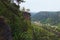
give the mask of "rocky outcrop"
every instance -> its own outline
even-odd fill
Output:
[[[12,36],[10,26],[9,27],[7,23],[6,25],[4,18],[0,16],[0,40],[12,40]]]

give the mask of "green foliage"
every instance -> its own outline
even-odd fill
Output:
[[[34,34],[33,35],[35,40],[60,40],[60,39],[57,35],[53,33],[48,31],[49,30],[46,30],[43,28],[37,25],[34,25],[33,23],[33,28],[34,32],[33,30]]]
[[[23,12],[20,12],[18,8],[20,8],[14,4],[12,4],[10,3],[9,5],[7,5],[8,3],[6,2],[7,4],[5,5],[5,4],[3,4],[3,2],[0,2],[0,16],[4,16],[7,21],[7,22],[10,26],[11,27],[12,35],[13,36],[13,40],[60,40],[60,38],[58,38],[58,36],[55,35],[55,34],[46,30],[41,27],[38,26],[33,24],[32,24],[32,27],[30,23],[31,21],[30,20],[25,20],[23,16]],[[11,11],[10,7],[13,7]],[[9,7],[6,7],[6,5],[9,6]],[[50,19],[47,19],[47,20],[50,20]],[[14,9],[14,11],[12,11]],[[15,14],[15,13],[17,13]],[[19,14],[17,15],[17,14]],[[18,15],[20,15],[18,16]],[[10,5],[10,6],[9,5]],[[60,30],[59,31],[60,31]]]
[[[52,25],[58,25],[56,24],[60,23],[60,11],[56,12],[43,11],[41,12],[39,12],[34,15],[30,18],[32,18],[32,21],[40,21],[40,22],[45,24],[48,23]]]
[[[32,29],[28,30],[28,29],[30,25],[28,25],[27,21],[25,19],[24,20],[23,13],[19,11],[18,7],[16,7],[17,5],[14,4],[11,4],[11,3],[9,5],[7,5],[8,3],[6,2],[7,3],[6,5],[3,2],[0,2],[0,16],[4,16],[6,18],[7,22],[10,26],[11,27],[12,35],[13,36],[13,40],[27,40],[30,39],[31,40],[32,37],[30,35],[32,35],[31,32],[30,33],[28,31],[29,31]],[[13,7],[12,10],[10,8]],[[8,8],[7,7],[8,6]],[[17,13],[15,14],[15,13]],[[6,6],[7,5],[7,6]],[[14,9],[15,8],[15,9]],[[14,9],[14,10],[13,9]],[[13,11],[12,10],[13,10]],[[17,14],[17,15],[16,15]],[[18,16],[19,15],[19,16]]]

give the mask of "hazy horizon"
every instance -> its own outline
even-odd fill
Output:
[[[60,11],[60,0],[25,0],[26,2],[21,4],[21,7],[26,7],[24,8],[30,9],[30,12],[34,12],[45,11]]]

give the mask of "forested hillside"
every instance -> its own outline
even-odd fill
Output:
[[[57,12],[53,12],[45,11],[41,11],[43,12],[39,12],[33,16],[32,17],[32,21],[40,21],[42,23],[48,23],[52,25],[54,25],[59,24],[60,20],[60,12],[59,11]]]
[[[28,30],[29,29],[31,28],[30,22],[29,21],[31,20],[24,20],[27,18],[24,17],[24,13],[26,13],[19,10],[19,5],[14,4],[16,3],[11,3],[11,0],[10,1],[8,0],[0,0],[0,16],[4,16],[7,22],[11,28],[12,30],[11,29],[12,33],[13,40],[26,40],[26,37],[25,36],[30,34],[25,34]],[[22,0],[17,0],[18,2]],[[28,16],[29,14],[26,15],[29,17],[31,16]]]
[[[34,40],[60,40],[59,33],[58,30],[55,29],[48,26],[46,26],[44,25],[44,26],[35,25],[35,24],[33,24],[33,36],[34,36]],[[57,35],[56,33],[58,33]],[[60,30],[60,29],[59,30]],[[53,31],[53,32],[52,31]],[[55,32],[54,32],[55,31]],[[57,31],[57,32],[56,31]],[[56,33],[55,33],[56,32]]]
[[[60,29],[58,28],[58,29],[54,29],[53,27],[52,29],[54,29],[55,31],[53,32],[53,31],[48,31],[51,30],[51,28],[50,27],[47,28],[47,26],[44,25],[44,26],[39,26],[40,24],[39,25],[36,25],[34,23],[31,23],[31,19],[30,16],[32,15],[29,12],[23,10],[21,11],[19,10],[20,6],[19,6],[19,2],[24,2],[23,0],[17,0],[18,5],[16,5],[13,1],[13,0],[0,0],[0,16],[3,16],[4,17],[8,25],[9,25],[9,27],[11,27],[11,32],[12,34],[11,35],[12,35],[12,38],[13,40],[60,40],[60,35],[59,35],[60,33],[59,33]],[[36,21],[37,20],[37,21],[40,21],[41,18],[41,22],[45,23],[45,20],[46,22],[49,22],[49,20],[51,21],[52,19],[56,21],[58,17],[59,18],[60,17],[60,15],[59,16],[57,16],[57,14],[56,13],[54,14],[54,13],[50,13],[48,14],[48,12],[46,12],[46,13],[44,12],[45,14],[42,13],[41,11],[41,14],[39,12],[38,15],[36,14],[37,16],[35,17],[35,15],[33,16],[34,19],[33,20]],[[55,33],[57,31],[58,34]],[[46,16],[46,15],[49,15],[49,16]],[[57,20],[60,21],[60,19]],[[35,19],[35,18],[37,18]],[[45,19],[45,18],[47,18]],[[51,18],[51,20],[50,19]],[[55,19],[56,18],[56,20]],[[47,21],[46,20],[47,19]],[[1,37],[1,35],[0,36]],[[58,13],[58,12],[57,12]],[[46,14],[47,13],[47,14]],[[56,16],[56,17],[55,16]],[[55,18],[54,18],[55,17]],[[53,18],[54,18],[54,19]],[[46,29],[47,28],[47,29]]]

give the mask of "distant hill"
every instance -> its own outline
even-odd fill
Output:
[[[37,13],[33,12],[30,12],[31,16],[31,17],[35,15]]]
[[[43,11],[37,13],[31,17],[32,19],[32,21],[40,21],[42,23],[49,23],[55,25],[59,23],[60,21],[60,11],[56,12]]]

